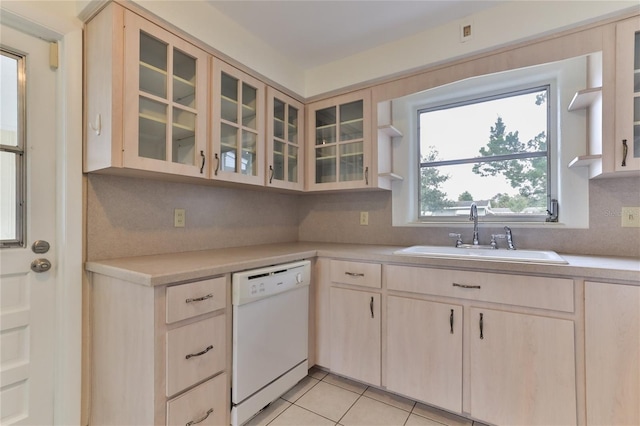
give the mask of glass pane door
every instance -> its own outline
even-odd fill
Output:
[[[287,102],[273,96],[272,149],[271,167],[269,183],[274,183],[274,180],[289,183],[297,183],[299,179],[298,174],[298,134],[299,130],[298,123],[298,118],[299,110],[295,107]]]

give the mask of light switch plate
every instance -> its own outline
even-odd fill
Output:
[[[622,207],[621,216],[621,227],[640,227],[640,207]]]
[[[185,227],[186,219],[185,215],[186,217],[185,209],[174,209],[174,227]]]

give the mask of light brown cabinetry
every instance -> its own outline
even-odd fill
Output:
[[[459,305],[440,303],[403,297],[389,296],[387,300],[386,322],[387,326],[386,351],[386,387],[395,392],[456,412],[462,412],[462,367],[463,307]]]
[[[316,262],[315,299],[315,363],[337,374],[367,383],[380,386],[381,381],[381,329],[382,325],[381,265],[374,263],[357,262],[320,258]]]
[[[575,366],[574,321],[473,307],[468,311],[471,328],[470,345],[470,411],[473,416],[491,424],[563,425],[576,424],[576,389]]]
[[[615,116],[615,156],[616,162],[615,171],[640,170],[640,18],[636,17],[616,24],[616,58],[615,91],[616,95]]]
[[[307,105],[307,181],[306,188],[311,191],[324,190],[370,188],[370,168],[372,143],[371,134],[371,94],[368,89],[320,101]]]
[[[149,171],[206,178],[207,172],[204,166],[207,150],[206,132],[207,126],[208,54],[177,36],[115,3],[111,3],[86,25],[85,41],[86,117],[88,122],[86,128],[84,170],[88,172],[112,169]]]
[[[369,384],[380,385],[381,353],[381,295],[377,293],[332,287],[330,291],[331,321],[331,349],[331,371]]]
[[[576,358],[574,320],[563,318],[574,312],[574,282],[568,279],[471,272],[391,265],[384,265],[384,276],[389,294],[387,302],[386,331],[387,356],[385,365],[387,389],[452,411],[467,413],[480,420],[496,424],[526,424],[530,425],[577,424]],[[433,383],[419,383],[413,376],[432,377]],[[459,318],[464,333],[457,334],[455,318]],[[448,319],[454,314],[453,335]],[[438,360],[440,371],[433,361]],[[406,293],[415,293],[412,299]]]
[[[227,377],[230,321],[227,315],[229,281],[227,276],[170,286],[148,287],[94,273],[91,282],[91,396],[90,421],[93,425],[110,424],[130,425],[153,424],[185,424],[203,419],[201,424],[224,425],[229,423],[229,381]]]
[[[267,87],[267,104],[266,147],[267,169],[266,185],[271,187],[301,191],[304,189],[304,154],[305,150],[304,139],[304,104],[270,87]]]
[[[640,287],[587,281],[585,285],[585,343],[587,418],[587,425],[640,425]]]
[[[212,111],[212,178],[218,180],[264,186],[265,178],[265,147],[264,143],[265,105],[265,86],[262,82],[216,58],[212,58],[212,67],[213,102]]]

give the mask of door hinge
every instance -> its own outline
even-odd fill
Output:
[[[50,42],[49,51],[49,55],[50,67],[55,70],[57,70],[59,66],[59,46],[58,42]]]

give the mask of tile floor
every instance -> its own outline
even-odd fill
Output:
[[[359,426],[440,426],[444,425],[459,426],[480,426],[472,421],[396,395],[313,368],[307,376],[292,389],[248,422],[247,426],[267,425],[272,426]]]

